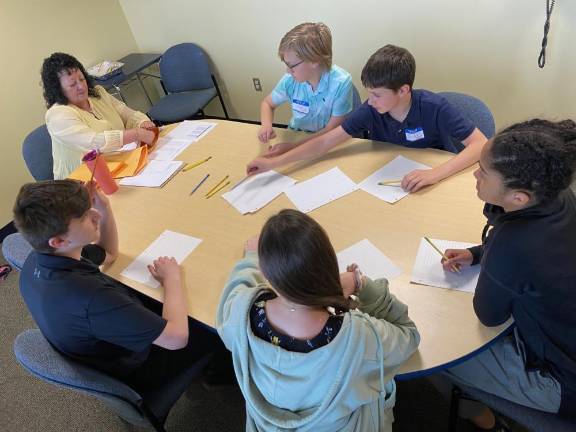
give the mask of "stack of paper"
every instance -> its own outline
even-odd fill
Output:
[[[125,177],[120,181],[120,185],[131,186],[154,187],[162,187],[167,181],[171,179],[182,166],[184,162],[178,161],[161,161],[151,160],[148,164],[138,175],[131,177]]]
[[[368,240],[365,239],[343,250],[337,254],[340,273],[345,272],[348,265],[356,263],[363,274],[372,279],[385,278],[389,280],[398,276],[402,273],[402,270]]]
[[[294,185],[285,192],[288,197],[300,211],[307,213],[326,204],[344,196],[356,190],[357,185],[337,167],[301,183]]]
[[[150,160],[169,161],[173,160],[190,145],[195,142],[208,133],[218,124],[215,123],[192,121],[183,121],[167,135],[160,138],[150,154]]]
[[[253,176],[240,184],[232,190],[221,196],[242,214],[251,213],[258,211],[295,183],[296,180],[273,171],[269,171],[264,173]]]
[[[421,169],[430,169],[430,167],[412,160],[406,158],[402,156],[398,156],[393,160],[385,165],[360,183],[357,187],[389,203],[395,203],[410,193],[400,187],[391,185],[380,185],[377,183],[393,180],[401,180],[407,174],[414,170]]]
[[[156,288],[160,285],[151,275],[147,267],[150,264],[156,259],[162,256],[174,257],[180,265],[188,255],[200,244],[202,240],[187,235],[166,230],[152,243],[131,263],[121,273],[121,275],[154,288]]]
[[[218,123],[203,122],[195,121],[187,121],[182,122],[167,135],[167,136],[171,138],[185,140],[194,142],[199,140],[203,136],[210,132]]]
[[[444,270],[441,264],[441,256],[425,239],[421,239],[419,248],[412,274],[411,282],[419,284],[468,292],[474,292],[478,281],[480,266],[466,267],[461,267],[459,273]],[[430,239],[434,245],[435,245],[443,252],[447,249],[465,249],[474,246],[474,244],[444,240]]]

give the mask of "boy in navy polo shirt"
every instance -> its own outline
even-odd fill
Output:
[[[100,369],[122,380],[138,391],[144,398],[167,381],[179,377],[198,360],[209,352],[223,346],[216,334],[188,320],[185,294],[180,267],[174,258],[160,257],[149,266],[150,273],[164,286],[165,297],[163,305],[138,293],[112,278],[100,272],[99,265],[112,263],[118,254],[118,237],[115,221],[108,199],[99,190],[94,190],[91,200],[86,186],[72,180],[58,180],[26,184],[21,188],[14,207],[14,220],[18,229],[34,249],[25,262],[20,277],[21,293],[34,319],[45,337],[59,352]]]
[[[415,61],[412,55],[405,49],[391,45],[387,45],[374,53],[363,68],[361,79],[369,94],[368,100],[345,119],[342,125],[301,145],[297,143],[280,143],[270,148],[267,153],[249,163],[247,167],[248,174],[256,174],[291,162],[320,156],[339,144],[352,137],[361,137],[366,133],[371,140],[388,142],[414,148],[437,148],[457,153],[454,140],[461,141],[465,148],[451,159],[433,169],[412,171],[402,179],[402,186],[405,190],[414,192],[428,185],[434,184],[464,169],[477,162],[482,148],[487,140],[483,133],[464,117],[442,97],[426,90],[416,90],[412,88],[415,76]]]

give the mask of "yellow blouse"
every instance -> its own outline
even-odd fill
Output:
[[[56,104],[49,108],[45,116],[46,124],[52,140],[53,167],[54,179],[64,179],[81,164],[81,160],[84,154],[93,149],[99,149],[102,153],[117,150],[123,146],[123,131],[137,127],[143,122],[149,120],[145,114],[131,109],[122,102],[111,96],[102,86],[96,86],[95,89],[101,98],[88,97],[93,112],[88,112],[71,104],[67,105]]]

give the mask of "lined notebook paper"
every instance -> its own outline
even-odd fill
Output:
[[[473,293],[476,287],[480,270],[479,265],[460,268],[460,273],[456,273],[444,270],[441,264],[441,256],[425,239],[421,239],[420,245],[412,273],[411,282],[435,287],[451,289]],[[464,249],[477,245],[473,244],[446,240],[430,239],[443,253],[447,249]]]

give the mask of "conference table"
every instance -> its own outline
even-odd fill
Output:
[[[229,188],[208,199],[203,195],[224,176],[229,175],[233,184],[244,176],[246,164],[267,148],[257,140],[258,125],[226,121],[215,121],[217,126],[178,156],[177,160],[192,162],[212,156],[211,160],[186,172],[180,172],[161,188],[122,187],[110,197],[117,221],[120,241],[120,256],[105,272],[139,291],[160,301],[163,297],[163,288],[153,289],[122,276],[121,272],[166,229],[199,238],[203,241],[183,262],[189,315],[210,326],[214,326],[217,307],[221,292],[235,263],[243,257],[245,241],[258,233],[267,218],[284,208],[295,208],[284,193],[256,213],[242,215],[220,196]],[[485,220],[482,214],[483,203],[476,196],[473,166],[438,184],[409,195],[394,204],[389,204],[363,191],[358,190],[309,213],[327,232],[337,252],[367,238],[402,269],[402,274],[389,282],[392,293],[409,306],[409,315],[415,321],[421,334],[421,343],[418,350],[403,366],[400,372],[405,377],[429,373],[459,361],[485,347],[505,331],[509,323],[490,328],[481,324],[473,312],[472,294],[410,283],[410,276],[420,242],[422,237],[478,243]],[[337,166],[357,184],[399,154],[433,167],[452,157],[451,153],[430,149],[411,149],[389,144],[358,139],[353,139],[314,161],[299,162],[277,170],[301,182]],[[273,142],[292,141],[304,135],[288,130],[276,130],[278,136]],[[194,195],[189,195],[192,189],[208,172],[211,178]]]

